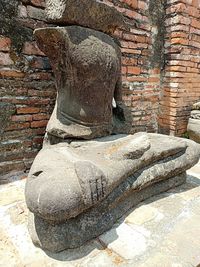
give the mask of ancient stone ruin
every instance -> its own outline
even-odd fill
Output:
[[[194,140],[195,142],[200,143],[200,102],[198,102],[193,105],[191,113],[189,120],[187,129],[190,139]]]
[[[55,76],[58,94],[55,108],[47,126],[46,135],[43,147],[36,158],[30,171],[26,186],[26,202],[30,211],[29,228],[34,244],[48,250],[56,252],[69,248],[74,248],[99,235],[110,228],[124,213],[144,199],[184,183],[186,178],[186,171],[199,160],[200,148],[192,141],[157,134],[139,133],[133,135],[121,134],[121,128],[126,129],[127,121],[126,111],[122,102],[121,85],[121,57],[120,48],[117,42],[111,35],[117,27],[124,27],[123,16],[113,8],[94,0],[82,0],[80,6],[76,0],[47,0],[47,19],[60,26],[37,29],[35,35],[39,48],[49,57]]]

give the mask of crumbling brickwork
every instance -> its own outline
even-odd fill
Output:
[[[166,28],[165,43],[165,67],[163,77],[161,95],[159,119],[159,124],[160,132],[180,136],[186,132],[188,120],[192,104],[196,101],[200,99],[200,21],[200,0],[172,0],[167,1],[166,10],[166,17],[165,24]]]
[[[122,70],[123,90],[124,100],[126,104],[130,109],[132,117],[132,133],[139,131],[157,132],[158,128],[157,117],[159,105],[160,83],[161,70],[164,63],[163,53],[164,43],[164,19],[164,3],[161,1],[146,1],[136,0],[134,1],[123,0],[119,1],[112,1],[117,9],[123,13],[126,18],[126,22],[130,30],[120,30],[116,32],[121,43],[122,59]]]
[[[191,104],[200,98],[199,73],[200,59],[199,55],[200,43],[200,0],[114,0],[104,0],[103,2],[116,8],[125,16],[127,29],[117,29],[115,35],[120,39],[122,54],[122,66],[123,98],[132,116],[132,133],[139,131],[160,132],[181,135],[185,132]],[[28,169],[38,151],[41,147],[46,125],[54,105],[56,94],[51,68],[48,59],[38,48],[33,38],[32,29],[47,26],[44,14],[45,0],[1,0],[0,5],[0,130],[1,134],[0,143],[0,175],[13,170],[23,170]]]

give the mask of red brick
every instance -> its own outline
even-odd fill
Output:
[[[34,121],[37,120],[45,120],[49,119],[49,115],[47,114],[40,114],[42,113],[33,115],[33,119]]]
[[[35,135],[44,135],[46,130],[46,124],[45,127],[37,128],[34,129]]]
[[[138,0],[120,0],[121,3],[123,3],[127,4],[131,7],[135,9],[137,9],[138,5]]]
[[[41,7],[45,7],[45,1],[43,0],[31,0],[31,3],[36,6]]]
[[[43,120],[41,121],[35,121],[31,122],[31,128],[38,128],[45,127],[47,125],[48,121],[47,120]]]
[[[12,117],[12,121],[16,122],[31,121],[32,121],[32,115],[15,115],[13,116]]]
[[[130,76],[132,77],[127,77],[127,81],[132,82],[146,82],[148,78],[147,77],[137,76]]]
[[[4,66],[13,65],[14,63],[12,59],[11,59],[9,54],[8,53],[0,52],[0,65]]]
[[[139,0],[138,3],[138,8],[142,10],[143,11],[149,10],[148,9],[148,5],[145,1],[141,1]]]
[[[122,57],[122,64],[125,65],[137,65],[138,59],[136,58],[126,57]]]
[[[183,12],[187,10],[186,9],[189,7],[185,7],[187,6],[183,3],[179,3],[172,5],[168,8],[167,7],[166,14],[177,13]]]
[[[184,16],[182,15],[178,14],[172,17],[173,18],[168,18],[165,22],[166,26],[170,26],[174,24],[179,24],[190,25],[191,23],[191,19],[186,16]]]
[[[134,54],[139,55],[142,53],[141,50],[137,49],[133,49],[123,48],[121,49],[122,53],[130,54]]]
[[[137,42],[144,43],[146,43],[147,40],[145,36],[143,36],[132,34],[124,33],[123,35],[123,39],[125,40]]]
[[[176,71],[178,72],[180,71],[181,72],[186,72],[186,67],[178,66],[169,66],[164,69],[167,71],[177,72]]]
[[[21,107],[17,108],[17,114],[30,114],[39,113],[40,109],[41,108],[33,107]]]
[[[4,130],[9,131],[10,131],[22,129],[26,129],[30,127],[30,123],[29,122],[25,122],[23,123],[14,123],[10,125]]]
[[[190,6],[188,6],[187,9],[187,13],[191,16],[198,18],[199,18],[200,14],[200,10],[197,9],[197,8]],[[199,5],[200,7],[200,2]]]
[[[141,69],[139,67],[129,66],[127,68],[127,73],[131,74],[138,75],[141,73]]]
[[[189,44],[189,40],[182,38],[172,38],[170,41],[172,46],[174,44],[188,45]]]
[[[191,22],[191,25],[192,27],[200,29],[200,21],[196,19],[193,18]]]
[[[38,144],[42,144],[44,139],[43,137],[34,137],[33,139],[33,143]]]
[[[188,38],[189,34],[190,33],[180,32],[170,32],[169,34],[169,38]]]
[[[25,75],[26,74],[18,70],[3,68],[4,69],[0,69],[0,78],[10,78],[8,77],[13,78],[23,78]]]
[[[192,0],[192,5],[198,8],[200,8],[200,1],[198,0]]]
[[[197,42],[191,40],[189,41],[189,45],[190,45],[199,49],[200,47],[200,43],[198,42]]]
[[[160,81],[160,77],[149,77],[148,82],[149,83],[159,83]]]
[[[34,72],[36,73],[28,74],[26,75],[26,79],[31,80],[52,80],[52,77],[53,79],[52,73],[44,72]]]
[[[37,42],[25,42],[22,52],[23,53],[27,55],[35,55],[44,56],[44,54],[38,47],[36,43]]]
[[[1,36],[0,37],[0,51],[6,52],[10,51],[11,43],[11,39],[7,37]]]

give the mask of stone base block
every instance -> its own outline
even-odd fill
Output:
[[[116,221],[132,208],[142,201],[150,197],[182,184],[186,181],[186,172],[166,180],[158,181],[156,183],[148,185],[144,189],[131,190],[131,186],[135,180],[134,176],[129,177],[101,202],[75,217],[67,220],[61,224],[56,224],[48,221],[31,213],[29,217],[29,230],[34,244],[44,249],[54,252],[62,251],[66,249],[79,247],[89,240],[98,236],[112,227]],[[127,194],[122,194],[125,190]]]
[[[195,119],[194,112],[193,113],[194,118],[190,118],[189,120],[187,129],[190,139],[198,143],[200,143],[200,120],[197,116],[197,115],[195,116],[199,119]],[[200,112],[198,112],[198,117],[200,114]]]

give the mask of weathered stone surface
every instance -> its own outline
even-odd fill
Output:
[[[187,130],[190,138],[198,143],[200,143],[200,102],[198,102],[193,104],[192,109],[188,123]]]
[[[191,139],[198,143],[200,143],[200,109],[199,111],[196,104],[195,106],[196,110],[193,110],[191,113],[187,128],[188,133],[190,138]]]
[[[70,219],[63,223],[59,224],[54,224],[37,216],[30,212],[29,221],[29,231],[34,244],[45,249],[56,252],[61,251],[67,248],[73,248],[81,246],[82,244],[91,239],[98,236],[113,226],[114,223],[126,212],[132,207],[136,205],[143,200],[157,194],[184,183],[186,178],[184,173],[182,175],[168,179],[147,187],[139,191],[133,190],[132,194],[130,193],[125,197],[121,198],[121,195],[125,188],[130,186],[131,180],[127,181],[114,192],[110,194],[108,198],[101,202],[96,206],[82,213],[78,216]],[[133,246],[132,251],[132,253],[134,248]]]
[[[35,19],[45,21],[45,15],[44,10],[36,8],[36,7],[31,6],[27,6],[27,12],[29,17]]]
[[[28,207],[35,215],[35,232],[38,236],[32,236],[35,243],[47,249],[57,251],[67,248],[79,246],[88,240],[100,234],[111,227],[117,218],[121,217],[124,212],[144,199],[148,197],[168,189],[185,181],[184,172],[198,161],[199,157],[200,149],[193,141],[153,134],[140,133],[132,136],[119,135],[102,138],[91,141],[77,142],[72,142],[71,144],[63,143],[52,146],[45,146],[36,158],[30,172],[26,187],[26,200]],[[47,228],[50,232],[47,235]]]
[[[191,113],[190,118],[195,119],[199,119],[200,121],[200,110],[192,110]]]
[[[100,241],[104,244],[110,249],[114,251],[119,255],[127,260],[129,260],[133,259],[137,256],[141,256],[146,250],[148,246],[146,235],[148,236],[148,230],[144,231],[141,227],[137,227],[140,229],[134,229],[130,226],[124,223],[122,223],[122,224],[115,228],[114,227],[109,231],[99,237]],[[114,237],[118,236],[121,238],[116,238]]]
[[[192,107],[193,110],[200,110],[200,102],[196,102],[198,103],[194,103]]]
[[[61,25],[78,25],[105,32],[108,33],[113,33],[117,27],[124,27],[124,22],[122,14],[114,8],[104,4],[97,0],[83,0],[80,2],[76,0],[46,0],[46,12],[47,18],[50,22],[55,23]]]
[[[103,33],[89,29],[77,26],[71,26],[67,27],[58,27],[39,29],[35,31],[35,36],[39,47],[49,58],[55,75],[58,92],[57,103],[47,127],[48,136],[55,136],[62,139],[71,138],[80,138],[89,139],[107,135],[112,132],[112,100],[114,96],[118,108],[122,101],[121,92],[121,53],[118,46],[111,37]],[[124,125],[123,109],[119,114],[117,124],[120,122]]]

